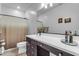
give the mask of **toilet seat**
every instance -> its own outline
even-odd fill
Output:
[[[26,42],[20,42],[18,43],[17,44],[18,49],[20,47],[26,46]]]

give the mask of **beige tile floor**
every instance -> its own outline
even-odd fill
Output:
[[[18,49],[16,48],[10,48],[12,49],[5,50],[5,52],[1,55],[0,56],[27,56],[25,51],[25,53],[18,54]]]

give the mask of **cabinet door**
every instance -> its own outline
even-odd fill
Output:
[[[31,44],[31,56],[37,56],[37,46],[33,44]]]
[[[26,45],[27,45],[27,51],[26,52],[27,56],[31,56],[31,45],[28,41]]]
[[[72,54],[65,52],[56,48],[52,47],[50,47],[50,51],[54,54],[58,56],[74,56]]]
[[[28,56],[37,56],[37,44],[36,46],[35,41],[27,37],[26,40],[27,38],[26,42],[27,40],[27,51],[26,52]]]
[[[59,49],[58,54],[60,56],[75,56],[71,54],[63,51],[60,51]]]

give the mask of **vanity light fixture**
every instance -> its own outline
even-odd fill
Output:
[[[42,9],[45,5],[45,3],[42,3],[41,6]]]
[[[47,8],[48,3],[42,3],[41,6],[41,8]]]
[[[53,5],[53,3],[52,3],[49,4],[51,8]]]
[[[53,3],[42,3],[41,6],[41,8],[43,8],[47,9],[49,4],[50,7],[54,6],[53,5]]]
[[[45,6],[43,7],[48,8],[47,5],[49,4],[45,4]]]

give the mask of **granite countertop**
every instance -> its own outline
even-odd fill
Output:
[[[79,38],[78,36],[74,36],[73,39],[73,40],[77,42],[78,44],[77,46],[70,46],[62,43],[61,40],[64,39],[64,35],[50,34],[42,33],[42,35],[40,36],[36,34],[30,35],[26,35],[26,37],[28,37],[32,39],[43,43],[56,48],[69,53],[73,55],[79,56]]]

